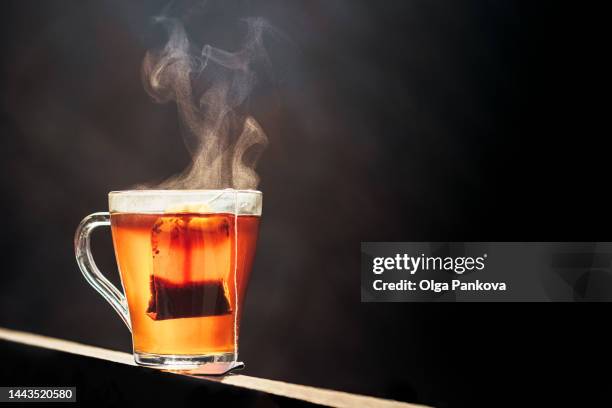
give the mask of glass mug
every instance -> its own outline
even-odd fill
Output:
[[[132,333],[134,359],[138,365],[173,370],[188,370],[193,373],[208,374],[222,374],[245,365],[237,360],[238,350],[239,324],[255,251],[262,205],[262,194],[258,190],[140,190],[114,191],[109,193],[109,212],[93,213],[82,220],[75,233],[75,253],[77,262],[85,278],[114,308]],[[106,279],[95,265],[90,249],[90,234],[97,226],[111,226],[115,254],[125,295]]]

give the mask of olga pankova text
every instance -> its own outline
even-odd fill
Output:
[[[429,279],[425,279],[417,281],[405,280],[406,279],[394,282],[385,282],[382,280],[373,280],[373,286],[374,290],[379,291],[430,291],[438,293],[451,290],[456,291],[504,291],[508,288],[505,282],[482,282],[478,280],[471,282],[465,282],[455,279],[450,282],[441,282]]]

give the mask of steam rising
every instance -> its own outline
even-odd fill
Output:
[[[268,26],[265,20],[258,18],[250,18],[243,20],[247,26],[246,35],[241,48],[235,52],[229,52],[207,45],[200,50],[193,47],[181,22],[177,19],[159,18],[159,22],[167,28],[169,39],[163,49],[147,52],[143,62],[142,70],[145,89],[157,102],[164,103],[170,101],[176,102],[186,144],[192,157],[192,165],[182,173],[163,182],[156,188],[169,189],[216,189],[220,188],[255,189],[260,181],[254,169],[260,155],[267,144],[267,138],[256,120],[243,112],[243,106],[256,81],[253,65],[258,62],[267,60],[262,37]]]

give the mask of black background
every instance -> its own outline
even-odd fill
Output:
[[[265,202],[262,229],[243,322],[240,356],[247,364],[247,374],[440,406],[496,406],[515,403],[593,404],[603,392],[610,361],[609,304],[360,304],[360,241],[585,241],[610,240],[608,125],[604,121],[609,105],[599,77],[607,50],[599,44],[605,30],[596,17],[603,12],[550,2],[431,1],[335,1],[264,1],[213,3],[203,23],[213,44],[231,48],[239,16],[264,16],[290,39],[269,43],[275,80],[262,81],[250,99],[251,110],[271,141],[258,166]],[[86,284],[75,264],[72,245],[73,231],[83,215],[107,209],[106,192],[165,178],[185,168],[190,160],[180,136],[175,106],[153,104],[141,86],[140,65],[146,49],[159,44],[159,35],[149,23],[166,2],[17,1],[3,3],[1,17],[1,200],[2,281],[0,285],[0,325],[127,351],[131,348],[130,335],[109,306]],[[95,259],[108,276],[118,282],[109,232],[94,235]]]

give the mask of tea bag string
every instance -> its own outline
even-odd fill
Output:
[[[234,286],[235,302],[234,325],[234,361],[237,361],[238,357],[238,312],[239,314],[238,306],[239,302],[238,281],[237,277],[238,265],[238,225],[237,221],[238,217],[238,192],[234,190]]]

